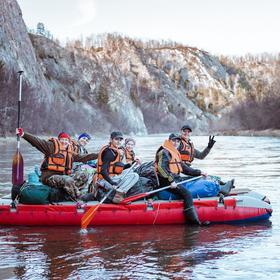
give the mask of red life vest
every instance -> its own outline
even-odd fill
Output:
[[[66,149],[65,149],[59,141],[58,139],[52,138],[48,140],[52,142],[54,146],[54,150],[53,154],[49,156],[45,156],[45,158],[41,166],[42,169],[45,169],[58,172],[65,175],[70,175],[72,171],[73,161],[73,155],[72,146],[70,143]]]

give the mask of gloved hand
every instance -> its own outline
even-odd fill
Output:
[[[16,134],[20,137],[23,137],[24,133],[23,128],[19,127],[21,128],[17,128],[16,130]]]
[[[214,139],[215,136],[211,136],[210,134],[209,138],[208,147],[209,148],[211,149],[214,145],[216,141]]]
[[[117,186],[119,184],[117,182],[113,181],[109,183],[113,186]]]
[[[172,189],[177,188],[177,183],[174,181],[173,181],[170,186],[172,187],[170,188],[174,188]]]

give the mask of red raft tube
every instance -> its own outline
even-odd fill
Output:
[[[179,200],[168,201],[164,200],[156,200],[151,205],[142,200],[127,204],[102,204],[99,208],[94,218],[89,226],[110,225],[153,225],[184,224],[183,207],[183,202]],[[12,200],[4,197],[0,199],[0,225],[19,226],[80,226],[81,219],[86,211],[91,207],[96,207],[99,202],[89,202],[85,204],[77,204],[73,202],[65,202],[54,205],[33,205],[19,204],[12,208]],[[250,192],[228,196],[221,199],[217,197],[194,199],[194,204],[201,222],[220,223],[247,223],[268,220],[272,213],[272,206],[257,193],[248,191]]]

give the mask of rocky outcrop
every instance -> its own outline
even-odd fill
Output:
[[[37,89],[43,98],[49,98],[48,92],[48,86],[37,62],[35,52],[28,35],[25,24],[22,18],[22,14],[16,1],[10,0],[0,2],[0,24],[1,28],[0,37],[0,56],[2,67],[5,67],[6,72],[10,73],[14,71],[23,70],[25,71],[25,76],[28,77],[28,85]],[[6,82],[9,83],[9,76]]]
[[[64,47],[45,37],[27,33],[18,4],[15,0],[0,1],[0,19],[1,23],[0,38],[0,89],[1,103],[0,114],[1,120],[0,125],[1,135],[14,131],[16,116],[17,86],[16,71],[24,70],[23,114],[22,118],[23,126],[32,132],[49,134],[65,130],[71,133],[78,133],[85,130],[92,132],[97,131],[107,133],[115,128],[126,133],[146,134],[148,132],[162,132],[175,131],[184,123],[189,122],[197,132],[207,132],[210,122],[217,120],[221,113],[248,93],[258,83],[252,76],[253,72],[244,66],[236,64],[228,59],[215,57],[204,51],[194,48],[173,44],[159,44],[146,43],[117,35],[108,34],[104,35],[98,47],[93,44],[85,45],[78,41],[71,43]],[[265,67],[261,67],[254,74],[261,73]]]

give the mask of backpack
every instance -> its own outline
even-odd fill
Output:
[[[49,204],[49,199],[50,187],[42,184],[40,183],[24,183],[20,190],[19,195],[19,202],[25,204]]]
[[[146,162],[142,164],[133,171],[138,174],[140,177],[144,177],[150,180],[151,181],[153,186],[156,187],[159,185],[157,176],[155,170],[154,161],[149,161],[151,162]]]

